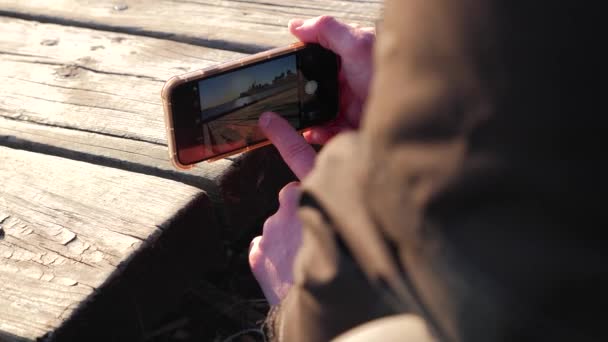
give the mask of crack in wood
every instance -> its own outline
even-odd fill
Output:
[[[3,258],[8,259],[12,259],[14,254],[14,250],[12,249],[7,252],[10,252],[10,254],[3,255]]]
[[[264,51],[276,47],[276,46],[238,42],[221,39],[202,38],[195,35],[170,33],[136,27],[121,25],[113,25],[80,20],[63,18],[37,14],[22,13],[4,10],[0,10],[0,16],[47,23],[78,27],[110,32],[123,33],[167,40],[211,48],[213,49],[245,53],[249,54]]]
[[[25,114],[30,113],[22,109],[18,111],[0,107],[0,117],[9,120],[20,122],[26,122],[43,126],[71,130],[81,132],[98,134],[104,136],[125,139],[153,144],[159,146],[167,146],[166,142],[160,142],[156,140],[148,139],[140,137],[134,134],[125,133],[121,134],[117,134],[109,132],[106,132],[67,125],[63,125],[39,120],[30,117]],[[7,138],[11,136],[0,135],[0,138]],[[13,115],[2,115],[2,111]],[[15,140],[22,140],[15,136],[14,135]]]
[[[38,247],[54,253],[68,260],[88,266],[92,268],[99,268],[97,265],[91,264],[81,260],[82,256],[78,258],[61,253],[56,250],[51,249],[42,245]]]
[[[11,52],[0,50],[0,55],[5,55],[22,57],[26,57],[39,58],[43,56],[37,55],[36,55],[20,53]]]
[[[122,99],[125,99],[147,104],[156,105],[161,105],[161,101],[157,102],[146,101],[141,99],[124,97],[124,94],[118,94],[99,90],[95,89],[91,89],[65,86],[43,82],[39,82],[32,80],[15,77],[5,76],[0,76],[1,77],[7,78],[29,83],[38,84],[44,86],[69,90],[73,90],[87,92],[91,92],[97,94],[102,94],[119,97]]]
[[[99,165],[160,177],[166,179],[173,180],[205,190],[214,200],[218,200],[217,187],[213,180],[194,174],[190,174],[171,169],[165,169],[121,159],[113,158],[90,153],[77,151],[51,145],[39,143],[27,140],[11,135],[0,135],[0,144],[8,147],[62,157],[68,157],[73,160],[82,161]],[[60,128],[62,127],[41,124],[36,122],[35,124]],[[70,128],[77,131],[85,131],[72,128]],[[19,121],[9,117],[6,118],[9,119]],[[143,141],[146,143],[152,143],[148,141]],[[97,132],[90,132],[95,133],[100,134]],[[166,145],[154,144],[164,146]]]
[[[72,256],[66,255],[56,250],[51,249],[43,245],[38,245],[34,246],[47,251],[41,253],[40,251],[36,251],[25,248],[26,245],[30,245],[27,241],[16,236],[10,236],[14,239],[23,243],[17,247],[29,252],[34,255],[41,257],[48,252],[50,252],[56,255],[56,258],[50,262],[46,262],[41,259],[39,263],[36,259],[27,259],[37,263],[43,266],[48,266],[55,263],[59,257],[94,268],[99,268],[97,265],[86,262],[82,260],[82,253],[80,253],[79,258]],[[104,257],[102,258],[111,265],[113,264],[105,256],[109,256],[119,260],[119,257],[107,251],[103,251]],[[92,246],[88,245],[82,252],[88,250]],[[14,248],[13,249],[17,246],[13,244],[8,245]]]
[[[44,101],[55,103],[58,103],[70,105],[81,107],[92,108],[114,111],[119,112],[133,114],[139,114],[136,112],[113,108],[110,107],[100,106],[89,104],[82,104],[71,102],[53,100],[34,96],[28,95],[20,95],[27,98],[29,98]]]
[[[125,73],[106,71],[101,70],[90,67],[77,63],[69,63],[51,62],[39,60],[15,59],[7,59],[11,61],[34,64],[38,64],[56,66],[60,67],[57,72],[59,76],[65,77],[67,78],[76,76],[77,72],[75,71],[81,69],[95,73],[109,75],[117,76],[132,77],[149,80],[155,82],[164,83],[166,80],[144,75]],[[0,55],[14,55],[11,53],[7,53],[3,51],[0,51]],[[41,57],[39,56],[32,56],[35,57]]]
[[[108,228],[107,230],[118,234],[130,237],[137,240],[136,242],[143,242],[147,240],[142,239],[142,238],[135,235],[124,232],[118,231],[111,229]],[[130,245],[133,246],[133,244]]]
[[[33,251],[27,248],[23,245],[16,245],[8,242],[7,246],[11,248],[9,253],[3,255],[2,257],[6,259],[11,260],[14,262],[32,262],[47,269],[52,269],[51,266],[63,264],[68,258],[60,255],[54,251],[47,250],[46,252]],[[14,239],[24,243],[25,241],[16,237]],[[49,255],[49,251],[54,254]],[[73,258],[69,259],[74,261]],[[21,250],[18,253],[17,250]]]
[[[7,245],[7,246],[12,248],[14,250],[15,248],[19,248],[29,252],[33,254],[35,254],[39,253],[39,252],[31,250],[32,249],[26,248],[26,245],[28,245],[25,241],[15,236],[11,236],[11,238],[24,243],[24,245],[17,245],[12,243],[8,241],[3,242],[3,244]]]

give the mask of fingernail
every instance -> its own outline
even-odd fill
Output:
[[[304,20],[302,19],[293,19],[289,21],[288,26],[293,29],[296,29],[300,27],[304,24]]]
[[[310,131],[304,131],[302,134],[305,139],[306,139],[309,143],[311,139],[312,141],[312,132]]]
[[[266,112],[261,115],[259,122],[260,126],[265,128],[268,127],[269,127],[271,120],[271,114]]]

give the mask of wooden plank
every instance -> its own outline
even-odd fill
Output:
[[[77,26],[99,28],[110,30],[165,38],[212,47],[247,52],[253,52],[290,43],[293,39],[285,28],[288,21],[293,18],[306,18],[321,15],[332,15],[344,20],[362,25],[371,26],[380,15],[382,0],[359,1],[355,0],[294,0],[290,1],[276,0],[254,1],[240,0],[218,1],[193,0],[185,1],[153,0],[125,1],[105,0],[98,1],[34,0],[27,1],[4,0],[0,8],[0,15],[15,16],[49,22],[64,23]]]
[[[173,167],[168,158],[160,93],[164,80],[174,75],[243,55],[156,39],[7,18],[0,19],[0,65],[0,131],[5,145],[48,153],[178,180],[204,189],[217,199],[219,178],[232,165],[232,161],[224,160],[211,164],[203,164],[189,172],[179,172]]]
[[[12,147],[47,153],[177,180],[206,190],[216,202],[224,202],[221,212],[226,226],[248,229],[276,206],[276,195],[281,186],[293,178],[274,150],[270,148],[250,153],[243,160],[233,158],[212,163],[204,163],[192,170],[185,172],[175,170],[168,160],[160,98],[162,83],[154,78],[167,78],[175,73],[192,70],[242,55],[156,39],[50,24],[44,24],[9,18],[0,18],[0,30],[6,34],[0,35],[0,143]],[[76,72],[65,74],[66,68]],[[94,59],[94,66],[85,66]]]
[[[0,116],[54,126],[63,127],[162,144],[166,143],[160,93],[165,80],[174,75],[243,56],[239,54],[157,39],[128,35],[6,18],[0,18],[0,80]]]
[[[205,190],[217,205],[216,209],[227,231],[227,235],[236,238],[245,233],[276,208],[277,193],[284,184],[295,179],[274,148],[269,147],[242,155],[197,167],[187,172],[175,170],[167,157],[166,146],[140,141],[76,130],[48,126],[4,118],[0,118],[0,145],[68,158],[120,169],[152,175],[185,183]]]
[[[204,195],[199,189],[169,180],[26,151],[0,147],[0,212],[0,220],[4,236],[0,241],[0,332],[30,339],[39,337],[60,326],[83,301],[107,281],[112,273],[129,267],[134,254],[158,243],[171,228],[176,216],[184,207],[194,212],[208,213],[208,217],[197,222],[200,229],[205,232],[204,237],[196,233],[197,243],[208,243],[207,250],[216,250],[214,241],[203,241],[205,237],[217,239],[218,228]]]
[[[177,171],[168,159],[167,146],[138,140],[129,139],[73,129],[67,129],[0,117],[0,145],[64,157],[97,164],[161,177],[178,181],[203,189],[216,201],[221,201],[220,186],[222,176],[233,165],[233,161],[228,159],[220,160],[214,163],[195,168],[187,172]]]

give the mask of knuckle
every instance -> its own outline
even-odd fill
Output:
[[[253,239],[251,243],[248,257],[250,266],[255,269],[260,263],[264,255],[262,250],[259,245],[261,245],[263,240],[261,236],[258,236]]]
[[[355,34],[353,41],[352,39],[352,44],[349,44],[351,53],[359,55],[368,53],[372,50],[375,40],[375,36],[370,33],[360,31]]]
[[[272,228],[274,225],[275,220],[276,222],[276,213],[266,219],[263,225],[262,233],[262,237],[266,236],[269,234],[271,234]]]
[[[264,264],[263,259],[264,259],[262,255],[260,254],[253,254],[252,250],[252,254],[249,255],[249,263],[250,267],[254,274],[259,274],[264,271],[263,270],[263,266]]]
[[[336,20],[333,16],[327,15],[322,15],[318,17],[317,24],[320,28],[326,28],[332,25],[336,22]]]
[[[371,36],[374,40],[376,36],[376,28],[374,27],[363,27],[359,30],[362,32],[367,35]]]
[[[263,235],[259,242],[257,246],[258,248],[258,253],[260,258],[264,258],[268,256],[274,248],[276,248],[277,247],[273,246],[272,241],[274,241],[277,239],[273,239],[265,238]]]
[[[373,32],[367,31],[361,31],[360,36],[360,44],[362,44],[365,48],[370,49],[372,48],[375,42],[376,38],[375,34]]]
[[[279,198],[279,203],[282,205],[286,204],[288,201],[299,193],[299,182],[294,181],[289,183],[283,187],[280,191],[278,196]]]

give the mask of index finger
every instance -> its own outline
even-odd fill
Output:
[[[294,173],[298,179],[303,179],[313,168],[316,155],[315,151],[306,141],[303,136],[296,131],[285,119],[274,113],[268,112],[261,115],[260,119],[259,126],[268,139],[273,143],[286,163]]]

